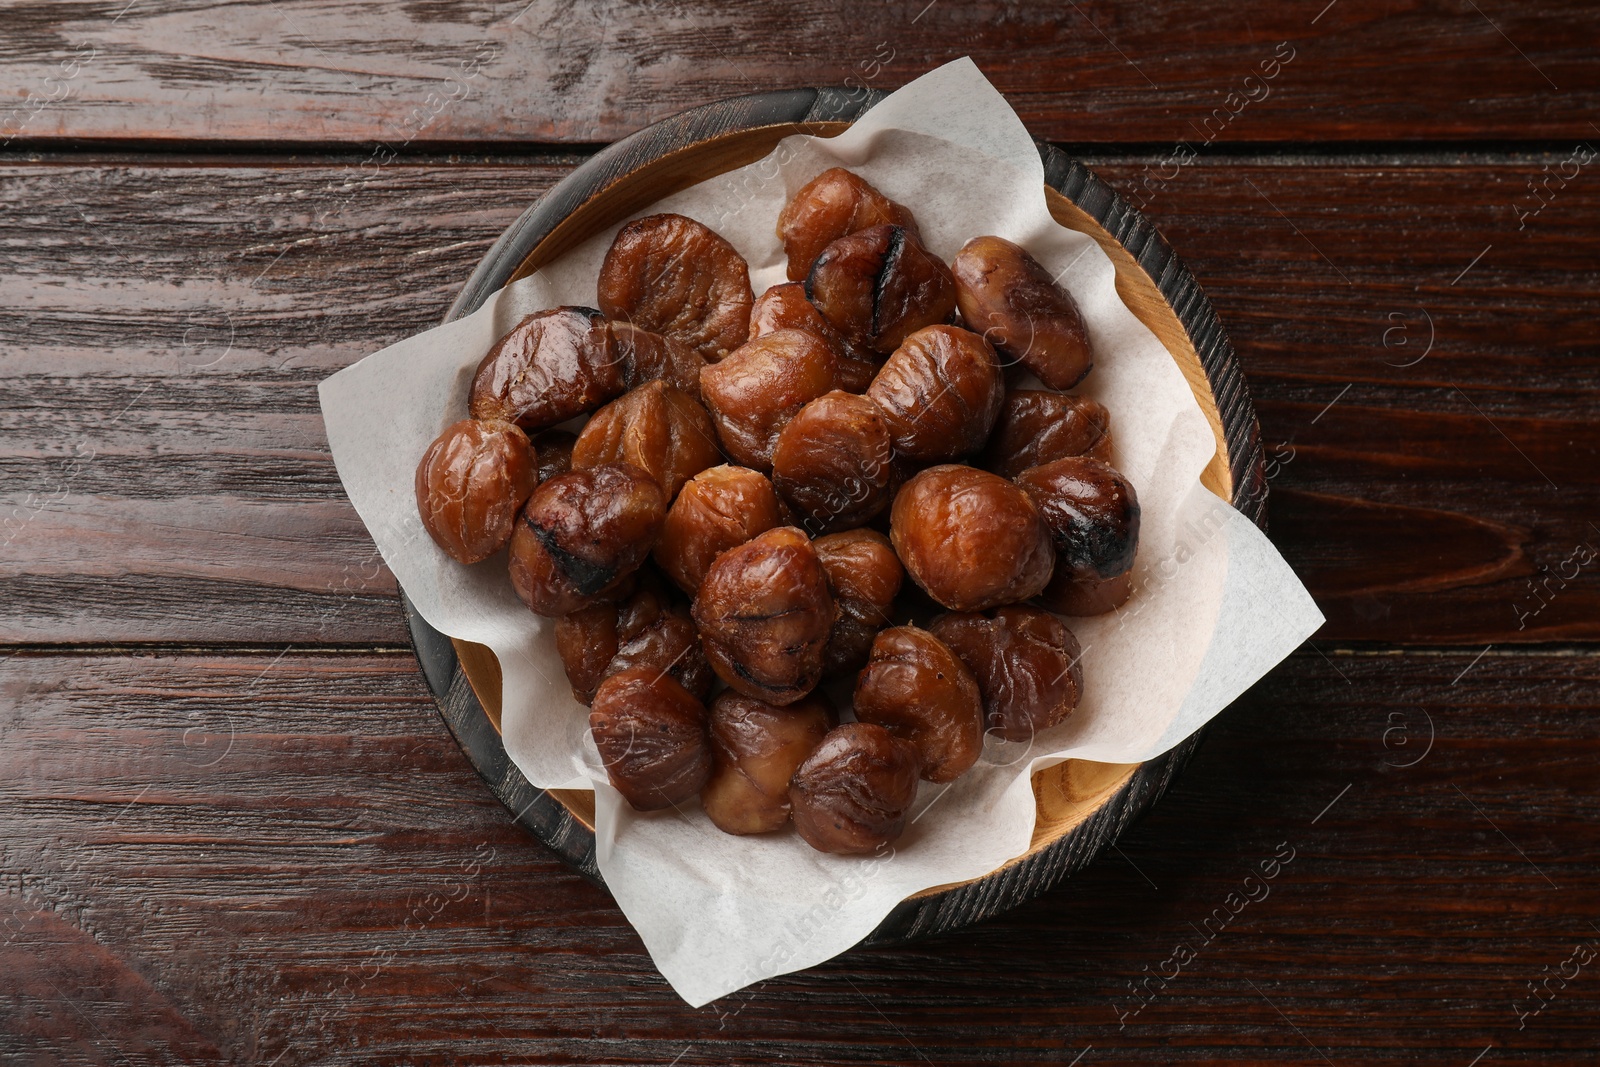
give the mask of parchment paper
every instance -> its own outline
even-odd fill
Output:
[[[639,214],[673,210],[713,226],[747,257],[756,293],[786,278],[774,220],[790,194],[829,165],[847,166],[914,211],[928,247],[948,262],[969,237],[996,233],[1026,246],[1079,300],[1096,350],[1096,366],[1080,390],[1112,411],[1116,465],[1134,484],[1143,510],[1133,598],[1118,614],[1068,622],[1084,646],[1085,697],[1071,720],[1025,744],[992,743],[977,767],[948,787],[924,783],[911,825],[889,855],[864,860],[815,853],[791,831],[753,837],[725,836],[692,804],[662,813],[635,813],[607,783],[586,728],[587,710],[572,699],[553,641],[553,624],[529,613],[510,588],[503,555],[467,568],[449,559],[421,529],[412,492],[414,465],[441,428],[464,416],[471,373],[495,340],[527,313],[558,304],[594,305],[597,270],[615,227],[495,295],[476,314],[389,346],[321,383],[320,394],[331,449],[343,484],[386,561],[425,619],[444,633],[487,645],[498,655],[504,674],[503,732],[507,752],[535,787],[595,789],[599,869],[660,971],[683,998],[696,1007],[763,978],[808,967],[842,952],[869,933],[900,900],[924,888],[980,876],[1027,850],[1036,813],[1029,775],[1068,757],[1128,764],[1156,756],[1185,739],[1315,631],[1323,618],[1291,570],[1256,527],[1197,481],[1215,448],[1214,437],[1173,359],[1115,294],[1113,265],[1091,238],[1060,228],[1046,212],[1040,156],[1018,117],[968,59],[937,69],[888,97],[838,138],[791,137],[764,160],[665,198]]]

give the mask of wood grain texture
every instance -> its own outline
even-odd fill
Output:
[[[406,639],[393,585],[343,494],[325,450],[315,382],[368,352],[434,324],[492,239],[567,167],[553,163],[334,166],[13,165],[0,174],[0,242],[17,251],[0,276],[0,541],[0,640],[13,642],[202,641],[402,644]],[[1099,158],[1094,168],[1149,212],[1210,295],[1238,349],[1261,420],[1272,493],[1271,532],[1331,620],[1318,639],[1425,643],[1593,639],[1600,635],[1600,566],[1579,564],[1586,546],[1600,547],[1600,440],[1591,400],[1600,362],[1588,325],[1600,310],[1594,284],[1600,185],[1586,169],[1519,230],[1515,206],[1528,203],[1527,181],[1558,169],[1561,155],[1483,159],[1199,159],[1158,188],[1160,159]]]
[[[0,138],[356,142],[389,145],[610,141],[685,108],[742,93],[827,84],[894,88],[944,62],[969,54],[1008,97],[1034,133],[1047,139],[1096,142],[1589,138],[1600,89],[1593,53],[1600,40],[1600,18],[1589,3],[1441,3],[1430,0],[1318,0],[1243,8],[1183,0],[1118,5],[1107,0],[961,3],[900,0],[863,9],[844,0],[707,3],[647,0],[579,4],[564,0],[436,0],[398,5],[362,0],[248,0],[219,6],[200,0],[14,0],[6,5],[7,40],[0,65],[16,96],[0,119]],[[1290,59],[1269,82],[1244,82],[1280,53]]]
[[[1131,1063],[1464,1065],[1492,1045],[1491,1062],[1578,1064],[1600,1055],[1600,985],[1586,966],[1532,1016],[1527,983],[1558,971],[1578,944],[1600,942],[1600,801],[1591,770],[1600,753],[1600,655],[1593,652],[1367,652],[1330,649],[1294,655],[1221,718],[1172,794],[1111,853],[1041,899],[964,932],[894,949],[856,950],[810,972],[772,980],[695,1012],[676,1000],[611,902],[520,831],[471,771],[440,723],[410,655],[13,655],[0,662],[0,965],[0,1061],[22,1063],[456,1064],[515,1062],[653,1064],[1071,1062]],[[1128,987],[1164,969],[1180,943],[1196,955],[1163,984],[1152,978],[1142,1009]],[[1293,855],[1263,879],[1261,861]]]

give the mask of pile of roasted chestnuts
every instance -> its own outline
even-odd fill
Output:
[[[986,736],[1023,743],[1072,714],[1083,689],[1079,644],[1060,617],[1107,613],[1128,599],[1140,518],[1133,487],[1112,466],[1108,411],[1071,391],[1093,366],[1088,335],[1075,300],[1021,247],[995,236],[973,237],[948,265],[924,246],[913,214],[849,171],[831,168],[800,189],[776,222],[791,280],[754,296],[745,259],[715,231],[681,214],[652,214],[622,226],[599,269],[596,307],[559,306],[525,317],[483,358],[470,388],[470,417],[447,428],[428,449],[415,474],[419,515],[434,540],[457,561],[474,564],[508,548],[511,585],[534,613],[555,619],[555,642],[612,784],[639,811],[699,802],[716,826],[734,835],[778,830],[790,821],[813,848],[842,854],[876,852],[902,833],[920,781],[951,782],[977,762]],[[848,723],[826,694],[851,687]],[[558,427],[587,415],[576,435]]]

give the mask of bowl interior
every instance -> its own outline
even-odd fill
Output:
[[[759,160],[773,150],[782,138],[795,134],[835,136],[849,126],[844,121],[776,124],[728,132],[679,149],[625,173],[570,213],[522,260],[512,279],[523,278],[598,232],[623,221],[666,196],[711,177]],[[1056,223],[1094,238],[1115,265],[1117,290],[1133,314],[1157,336],[1182,371],[1214,433],[1217,449],[1200,480],[1223,500],[1232,500],[1234,488],[1222,418],[1202,362],[1183,324],[1154,281],[1116,237],[1056,189],[1045,186],[1047,206]],[[1069,760],[1034,774],[1032,784],[1038,811],[1029,852],[1009,862],[1018,863],[1053,843],[1088,818],[1130,780],[1140,765]],[[497,660],[487,647],[452,638],[464,674],[496,730],[500,729],[501,675]],[[591,831],[594,825],[594,793],[584,790],[548,791]],[[937,894],[951,886],[927,889],[917,896]]]

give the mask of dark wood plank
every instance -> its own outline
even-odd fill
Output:
[[[1373,653],[1331,649],[1295,655],[1220,720],[1177,788],[1119,847],[1060,888],[1012,913],[960,933],[896,949],[861,950],[693,1012],[671,995],[612,903],[515,828],[448,739],[409,655],[14,655],[0,662],[0,968],[0,1060],[24,1063],[406,1063],[1067,1062],[1091,1045],[1084,1062],[1466,1064],[1488,1046],[1495,1062],[1582,1063],[1600,1053],[1591,962],[1519,1030],[1514,1002],[1532,1008],[1527,984],[1559,971],[1579,943],[1600,943],[1600,799],[1591,770],[1600,753],[1600,653]],[[1142,1009],[1128,988],[1161,970],[1179,943],[1196,953],[1176,977],[1151,983]],[[1261,861],[1293,854],[1266,880]]]
[[[0,189],[0,242],[17,251],[0,277],[0,525],[0,640],[11,642],[174,641],[405,642],[393,585],[338,485],[320,429],[315,382],[365,353],[434,323],[493,236],[566,169],[554,163],[363,168],[349,167],[13,165]],[[1213,299],[1242,356],[1268,445],[1273,535],[1331,618],[1322,638],[1438,643],[1592,639],[1600,635],[1600,581],[1586,553],[1600,546],[1600,438],[1591,407],[1600,359],[1587,327],[1600,311],[1592,233],[1600,222],[1600,187],[1586,170],[1520,231],[1513,207],[1549,158],[1490,161],[1214,160],[1191,163],[1162,189],[1147,184],[1149,160],[1103,159],[1096,168],[1149,210]]]
[[[1148,211],[1197,275],[1239,348],[1261,420],[1272,488],[1270,530],[1328,615],[1327,637],[1412,642],[1490,642],[1600,637],[1600,434],[1592,414],[1600,354],[1585,326],[1600,310],[1593,279],[1600,255],[1590,237],[1600,208],[1600,188],[1587,173],[1541,190],[1547,205],[1531,217],[1528,181],[1559,171],[1560,157],[1533,157],[1432,164],[1385,158],[1325,168],[1245,161],[1187,167],[1164,188],[1151,185],[1143,165],[1100,168]]]
[[[462,280],[505,225],[564,170],[539,165],[475,170],[467,183],[445,169],[369,168],[349,167],[160,169],[43,166],[9,172],[0,223],[6,243],[38,251],[13,260],[1,279],[4,401],[0,411],[5,603],[0,635],[12,642],[95,640],[405,642],[395,586],[343,492],[326,450],[315,383],[369,351],[437,324]]]
[[[1600,94],[1600,72],[1592,61],[1600,30],[1594,6],[1573,0],[1538,5],[1394,3],[1385,0],[1314,0],[1242,10],[1189,0],[1126,5],[1100,0],[969,4],[900,0],[866,10],[840,0],[809,3],[744,0],[707,7],[662,0],[577,5],[551,0],[447,1],[402,5],[306,0],[245,0],[220,8],[201,0],[18,0],[6,6],[7,43],[0,60],[14,95],[0,121],[0,138],[337,142],[401,144],[606,142],[682,109],[733,95],[825,83],[893,88],[948,60],[971,54],[1039,136],[1084,143],[1505,138],[1589,139]]]

